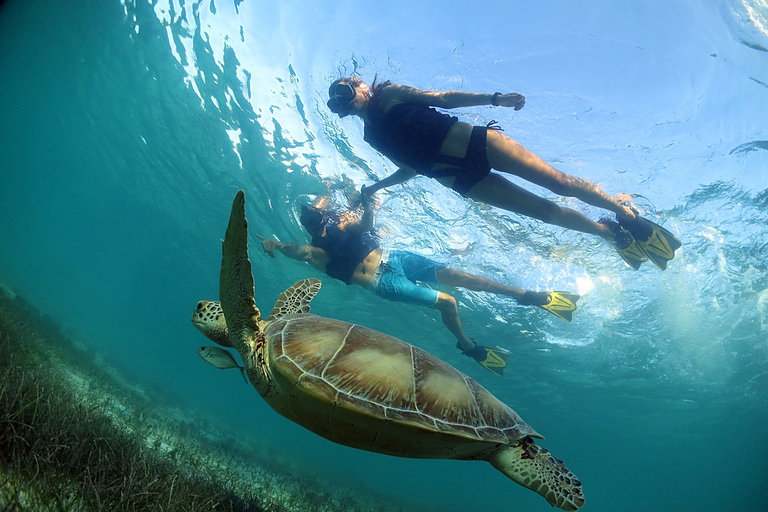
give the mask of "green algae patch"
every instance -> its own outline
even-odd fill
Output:
[[[282,466],[257,447],[234,445],[232,438],[208,425],[203,429],[192,419],[154,407],[142,393],[96,365],[88,351],[69,340],[55,322],[19,297],[0,287],[0,510],[90,511],[95,510],[126,511],[300,511],[389,512],[409,509],[383,497],[379,499],[366,491],[365,497],[292,471],[289,463]]]

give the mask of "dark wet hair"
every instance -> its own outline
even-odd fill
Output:
[[[383,82],[377,84],[377,73],[376,73],[370,87],[371,92],[374,97],[378,93],[383,89],[393,84],[392,80],[387,80]]]
[[[300,218],[301,224],[307,229],[316,229],[322,226],[323,222],[327,217],[326,212],[314,207],[303,206]]]

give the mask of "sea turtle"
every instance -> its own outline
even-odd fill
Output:
[[[584,504],[581,482],[554,456],[534,443],[533,438],[544,438],[522,420],[519,415],[471,378],[421,349],[381,332],[345,322],[309,314],[309,303],[321,287],[318,279],[306,279],[295,284],[281,294],[269,317],[263,320],[254,302],[254,282],[248,252],[244,193],[240,190],[235,197],[224,241],[220,280],[220,302],[199,301],[192,318],[194,325],[216,343],[235,348],[241,356],[252,384],[269,405],[280,414],[317,434],[342,445],[401,457],[485,460],[512,480],[544,496],[549,503],[565,510],[575,511]]]

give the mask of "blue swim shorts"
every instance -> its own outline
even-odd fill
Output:
[[[438,291],[427,287],[418,285],[416,281],[438,283],[436,272],[446,267],[420,255],[404,251],[389,251],[383,250],[382,259],[371,281],[369,288],[374,294],[382,298],[390,300],[404,302],[425,306],[434,307],[438,298]]]

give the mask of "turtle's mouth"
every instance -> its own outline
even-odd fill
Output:
[[[200,331],[203,332],[205,329],[205,322],[203,318],[201,318],[196,314],[195,313],[192,317],[191,321],[194,327]]]

